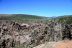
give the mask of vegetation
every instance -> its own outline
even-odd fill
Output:
[[[61,23],[67,24],[71,24],[72,22],[72,15],[64,15],[66,16],[62,16],[54,18],[56,20]]]
[[[30,15],[22,14],[18,14],[6,15],[8,14],[5,15],[1,14],[0,16],[0,20],[13,20],[19,22],[37,22],[35,21],[39,22],[37,21],[43,21],[47,19],[46,17],[37,16],[35,15]]]

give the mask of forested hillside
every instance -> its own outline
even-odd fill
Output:
[[[57,17],[55,19],[59,22],[66,24],[71,24],[72,22],[72,15],[67,15],[63,16]]]

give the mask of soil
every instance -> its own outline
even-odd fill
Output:
[[[68,40],[63,40],[65,41],[60,42],[55,45],[55,48],[72,48],[72,41]]]
[[[64,41],[54,42],[50,42],[43,44],[40,45],[33,48],[72,48],[72,40],[62,40]]]

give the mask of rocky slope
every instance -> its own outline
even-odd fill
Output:
[[[32,48],[41,44],[44,44],[46,42],[53,42],[50,44],[54,45],[53,44],[59,41],[61,41],[67,39],[71,40],[72,38],[72,24],[63,24],[65,23],[54,21],[56,20],[49,21],[45,23],[41,21],[42,22],[18,22],[11,20],[0,20],[0,48]]]
[[[5,21],[0,21],[0,47],[2,48],[2,47],[6,48],[15,47],[17,46],[17,47],[18,48],[18,46],[19,46],[22,45],[24,45],[21,47],[25,46],[30,47],[38,46],[36,45],[42,44],[46,42],[54,41],[58,41],[62,40],[66,38],[71,39],[71,34],[72,30],[71,32],[72,28],[71,30],[72,26],[72,25],[66,25],[59,23],[55,22],[51,22],[47,24],[41,23],[29,23],[31,24],[25,23],[19,23],[11,21],[7,21],[3,20]]]

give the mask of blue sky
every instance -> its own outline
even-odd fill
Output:
[[[53,16],[67,15],[72,15],[72,0],[0,0],[0,14],[29,14],[33,15],[46,16],[50,17]]]

